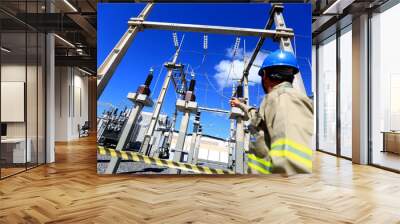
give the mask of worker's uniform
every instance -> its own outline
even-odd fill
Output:
[[[250,148],[248,154],[248,173],[259,173],[263,174],[276,173],[282,173],[288,175],[292,175],[298,173],[312,173],[312,154],[311,143],[313,131],[313,107],[309,98],[304,94],[293,88],[291,83],[287,82],[283,82],[273,88],[273,90],[264,97],[259,109],[254,108],[242,103],[238,106],[245,112],[245,116],[249,119],[249,127],[251,135]]]

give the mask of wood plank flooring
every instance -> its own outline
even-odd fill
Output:
[[[92,137],[66,144],[57,144],[56,153],[57,163],[40,167],[0,181],[0,223],[386,223],[400,223],[400,175],[382,170],[373,167],[354,165],[349,161],[321,153],[316,153],[314,164],[314,173],[310,175],[300,175],[288,178],[277,176],[237,176],[229,177],[189,176],[183,177],[161,176],[97,176],[96,171],[96,154],[95,139]]]
[[[21,172],[26,170],[25,167],[21,168],[23,167],[19,168],[15,168],[11,167],[13,168],[1,168],[1,172],[2,178],[5,177]]]

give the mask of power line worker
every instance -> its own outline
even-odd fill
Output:
[[[312,173],[312,158],[311,141],[313,130],[313,107],[310,99],[303,93],[293,88],[292,84],[294,79],[295,74],[299,72],[299,67],[295,56],[290,52],[281,50],[277,50],[266,57],[258,74],[262,77],[262,86],[266,94],[263,99],[259,109],[249,106],[234,97],[230,102],[232,106],[238,107],[245,112],[245,119],[249,119],[249,128],[251,135],[251,140],[248,154],[248,173],[259,173],[263,174],[276,173],[281,173],[285,175],[292,175],[298,173]]]

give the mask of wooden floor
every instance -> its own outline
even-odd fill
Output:
[[[5,177],[21,172],[25,171],[27,169],[24,167],[22,168],[1,168],[1,176],[2,178]]]
[[[311,175],[301,175],[289,178],[283,178],[279,176],[208,177],[204,176],[190,177],[169,177],[149,176],[145,177],[121,176],[97,176],[96,171],[96,151],[94,138],[87,138],[81,141],[57,145],[56,163],[40,167],[0,181],[0,223],[165,223],[373,223],[400,223],[400,175],[368,166],[352,165],[350,161],[340,159],[317,152],[314,165],[315,172]]]
[[[400,170],[400,155],[398,154],[393,153],[389,152],[382,152],[378,150],[375,150],[373,156],[373,160],[374,164],[380,165],[382,166],[391,168],[396,170]]]

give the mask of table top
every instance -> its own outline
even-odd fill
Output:
[[[394,134],[400,134],[400,131],[381,131],[381,133],[385,133]]]
[[[4,138],[6,139],[1,139],[1,143],[16,143],[25,142],[25,138]],[[29,141],[30,139],[28,138],[27,140]]]

